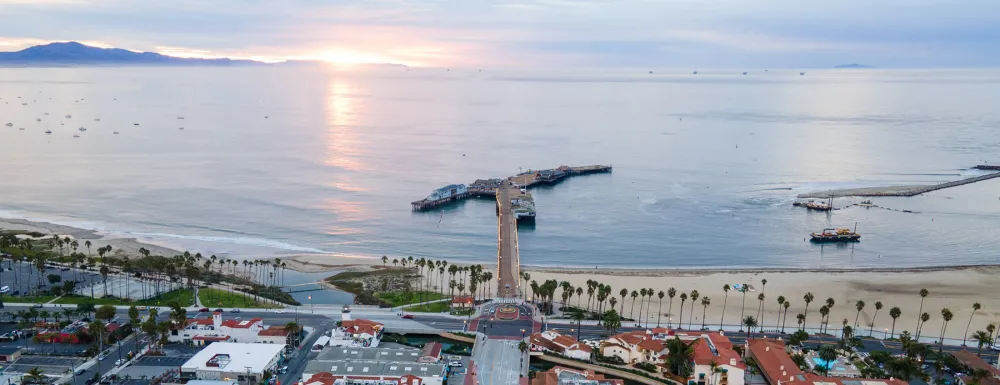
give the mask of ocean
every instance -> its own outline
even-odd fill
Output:
[[[535,189],[537,222],[519,232],[522,264],[553,267],[692,268],[742,267],[821,268],[903,267],[997,263],[1000,246],[1000,179],[904,198],[871,198],[878,205],[917,213],[852,207],[827,214],[792,207],[796,194],[832,188],[939,183],[979,174],[969,167],[1000,160],[1000,116],[994,102],[1000,99],[1000,70],[822,70],[799,75],[797,70],[700,70],[696,76],[687,71],[583,71],[573,72],[413,69],[273,68],[0,68],[0,216],[45,220],[184,249],[234,257],[323,253],[363,257],[417,257],[489,264],[497,258],[495,205],[490,200],[470,200],[428,212],[412,213],[409,204],[441,186],[562,165],[610,164],[614,173],[576,177],[557,185]],[[864,235],[860,244],[816,245],[806,241],[809,233],[827,227],[855,228]],[[841,198],[834,205],[845,206],[862,198]]]

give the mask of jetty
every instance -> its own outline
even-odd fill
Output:
[[[497,265],[497,293],[502,298],[512,298],[518,296],[520,280],[520,264],[517,227],[519,223],[534,221],[536,215],[533,198],[528,190],[532,186],[557,183],[571,176],[595,173],[604,173],[613,171],[611,166],[593,165],[577,167],[563,166],[554,169],[538,170],[530,170],[505,178],[479,179],[467,186],[462,184],[448,185],[433,191],[427,198],[418,201],[410,202],[414,211],[423,211],[463,199],[492,197],[496,202],[496,211],[498,223]]]
[[[824,199],[853,196],[860,197],[907,197],[919,195],[938,190],[960,186],[1000,177],[1000,172],[992,173],[939,184],[929,185],[907,186],[893,186],[829,190],[797,195],[798,198],[817,198]],[[1000,171],[1000,167],[980,165],[973,168],[975,169],[984,170],[995,170]]]

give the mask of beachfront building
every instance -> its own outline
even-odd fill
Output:
[[[962,350],[950,353],[967,369],[965,373],[969,374],[973,373],[977,370],[983,370],[987,374],[986,378],[978,381],[972,377],[967,375],[956,375],[958,385],[1000,385],[1000,368],[991,365],[975,354],[966,350]]]
[[[636,331],[621,333],[608,338],[600,343],[599,350],[603,356],[613,357],[617,357],[627,364],[643,363],[656,364],[663,364],[666,352],[664,340],[654,338],[654,335],[649,331]]]
[[[265,371],[273,371],[283,357],[284,345],[269,344],[216,342],[208,345],[181,366],[181,377],[187,379],[210,380],[236,380],[242,383],[247,380],[251,383],[260,381],[261,377]]]
[[[745,385],[746,364],[738,352],[733,349],[733,343],[721,332],[708,332],[706,333],[693,333],[686,335],[677,334],[677,338],[684,340],[694,337],[693,371],[688,383],[694,383],[698,385]]]
[[[377,347],[383,335],[384,327],[382,323],[364,319],[352,319],[349,306],[345,306],[342,311],[342,319],[339,326],[332,332],[329,344],[330,346],[351,347]]]
[[[272,326],[259,332],[257,336],[257,342],[261,343],[285,345],[290,344],[290,333],[282,326]]]
[[[184,328],[173,330],[168,340],[172,342],[189,342],[199,346],[217,342],[225,342],[254,343],[259,341],[258,336],[260,332],[266,329],[262,318],[254,318],[247,320],[224,320],[221,312],[214,312],[211,317],[189,319]]]
[[[544,332],[531,334],[530,339],[530,351],[546,352],[550,352],[577,359],[584,360],[590,360],[592,353],[592,347],[581,343],[572,337],[566,336],[554,331],[549,330]]]
[[[791,358],[786,350],[784,342],[779,339],[750,339],[747,344],[747,355],[754,359],[763,376],[769,385],[824,385],[907,385],[907,382],[899,379],[856,379],[841,377],[822,376],[802,371]]]
[[[624,381],[619,379],[606,379],[604,376],[588,370],[573,369],[557,366],[547,371],[537,373],[536,377],[531,380],[530,385],[578,385],[582,384],[591,385],[624,385]]]

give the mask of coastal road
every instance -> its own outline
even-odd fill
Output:
[[[516,218],[511,211],[510,186],[503,185],[497,189],[498,221],[498,286],[497,290],[498,296],[505,298],[517,297],[517,287],[519,280],[519,255],[517,241],[517,227]]]
[[[479,371],[478,376],[481,385],[500,385],[519,384],[522,373],[526,375],[528,359],[526,354],[521,353],[518,347],[521,339],[495,339],[491,338],[477,344],[472,359],[477,363]]]

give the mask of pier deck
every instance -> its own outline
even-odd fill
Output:
[[[497,259],[498,273],[498,295],[504,298],[516,297],[518,292],[519,272],[519,256],[517,236],[517,218],[513,213],[511,204],[512,190],[516,193],[521,192],[515,188],[501,187],[497,189],[498,221],[498,255]]]

